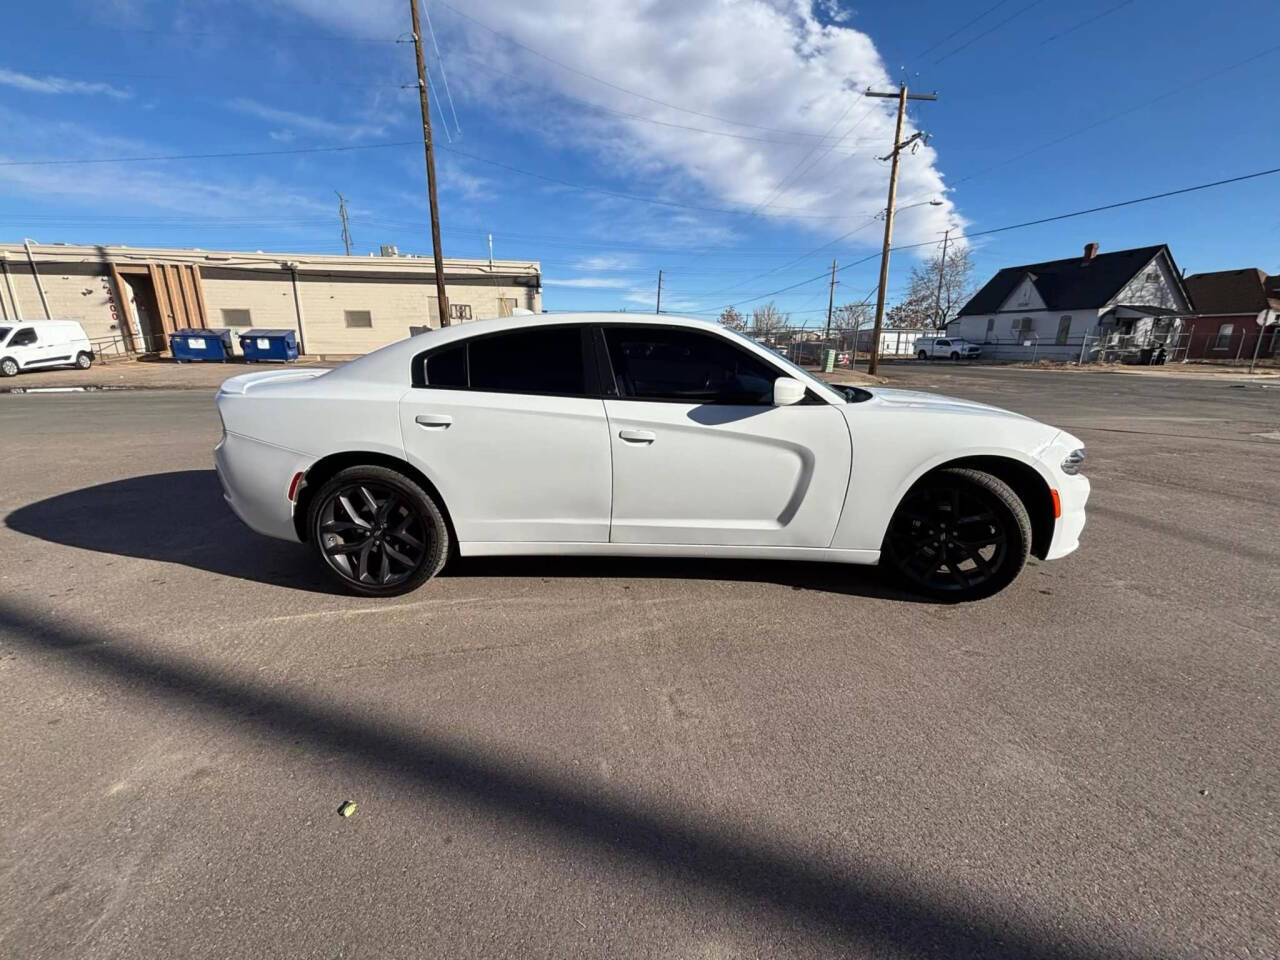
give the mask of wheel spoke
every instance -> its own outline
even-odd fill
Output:
[[[371,537],[369,540],[365,541],[358,557],[357,579],[361,581],[370,579],[368,564],[373,545]]]
[[[350,554],[365,547],[371,540],[367,537],[361,540],[350,542],[333,544],[325,547],[325,552],[331,556],[340,556]]]
[[[346,494],[339,494],[337,499],[352,521],[361,528],[370,528],[371,524],[361,517]]]
[[[400,563],[412,567],[416,561],[393,547],[388,543],[384,541],[382,546],[384,555],[384,558],[388,556]]]
[[[391,578],[389,549],[385,543],[381,545],[381,560],[380,581],[384,584],[388,583]]]
[[[379,509],[377,501],[372,495],[367,487],[363,485],[359,487],[359,492],[373,517],[378,517],[379,513]]]
[[[353,521],[334,520],[320,524],[320,529],[322,533],[345,533],[355,531],[360,531],[368,529],[367,525],[360,524]]]
[[[391,536],[403,542],[416,549],[421,549],[424,545],[423,541],[408,532],[408,528],[412,523],[414,519],[411,515],[403,521],[399,526],[392,531]]]

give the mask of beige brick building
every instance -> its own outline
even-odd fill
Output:
[[[50,318],[79,320],[101,353],[166,351],[169,331],[185,328],[286,328],[296,330],[301,351],[312,354],[359,354],[409,336],[411,327],[440,327],[432,259],[408,256],[346,256],[209,251],[195,249],[29,244],[0,244],[0,323]],[[451,323],[508,315],[523,310],[541,312],[541,275],[539,262],[444,259]]]

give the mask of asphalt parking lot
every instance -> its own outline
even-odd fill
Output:
[[[1280,501],[1280,380],[1268,386],[936,364],[888,368],[892,383],[1002,404],[1067,428],[1087,441],[1094,493],[1081,551],[1061,562],[1035,563],[1001,596],[965,607],[920,603],[871,570],[784,563],[518,560],[458,562],[418,594],[383,603],[335,595],[307,552],[250,534],[222,505],[209,461],[219,426],[207,391],[0,397],[0,691],[5,717],[0,785],[0,955],[17,958],[292,957],[1272,957],[1280,955]],[[349,820],[335,813],[345,799],[359,803]]]

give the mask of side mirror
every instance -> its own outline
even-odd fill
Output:
[[[806,391],[805,385],[796,379],[784,376],[775,379],[773,387],[773,402],[775,406],[793,405],[804,399]]]

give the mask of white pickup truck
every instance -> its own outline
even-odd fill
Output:
[[[919,360],[925,360],[937,358],[945,358],[953,360],[977,358],[981,353],[981,347],[962,338],[927,338],[921,337],[916,340],[916,350]]]

